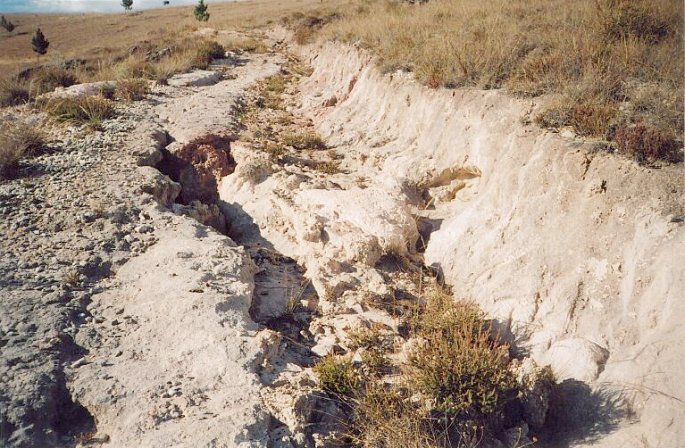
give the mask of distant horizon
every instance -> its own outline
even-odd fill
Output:
[[[121,0],[0,0],[0,13],[4,14],[21,13],[109,13],[124,12],[124,9],[121,5]],[[169,5],[164,5],[162,0],[133,0],[133,12],[138,11],[168,7],[183,6],[196,4],[198,0],[169,0]],[[231,2],[235,0],[206,0],[206,4]]]

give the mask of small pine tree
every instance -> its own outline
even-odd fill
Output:
[[[124,8],[126,13],[132,9],[133,1],[134,0],[122,0],[121,6],[122,5]]]
[[[1,15],[0,21],[0,25],[10,33],[15,29],[15,27],[13,23],[9,21],[7,21],[5,17]]]
[[[196,6],[194,10],[194,15],[197,20],[201,22],[205,22],[209,20],[210,15],[207,11],[207,6],[204,2],[204,0],[199,0],[199,2]]]
[[[37,53],[38,59],[42,55],[46,54],[49,46],[49,42],[39,28],[38,28],[35,33],[32,39],[32,45],[33,51]]]

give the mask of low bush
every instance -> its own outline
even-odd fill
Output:
[[[645,125],[643,122],[630,125],[624,124],[618,125],[614,132],[613,138],[616,142],[617,148],[619,152],[627,155],[640,163],[650,163],[658,160],[662,160],[673,163],[683,162],[683,158],[682,143],[678,143],[673,136],[669,134],[665,131],[654,126]]]
[[[421,341],[410,354],[408,376],[409,382],[433,402],[435,409],[449,416],[480,421],[488,419],[503,409],[505,404],[515,398],[517,393],[515,377],[509,369],[508,346],[502,343],[492,331],[482,312],[476,305],[464,302],[455,303],[451,297],[439,289],[433,289],[427,298],[426,305],[413,324],[416,337]]]
[[[407,318],[408,337],[411,344],[405,361],[398,366],[392,366],[388,355],[393,349],[393,344],[378,330],[360,330],[350,332],[350,348],[358,350],[362,354],[361,363],[353,364],[344,357],[330,355],[322,360],[314,369],[322,389],[336,397],[341,395],[345,404],[353,407],[348,434],[359,446],[379,446],[391,448],[410,447],[461,447],[498,434],[507,418],[512,418],[510,404],[519,397],[519,386],[510,364],[508,348],[493,331],[489,322],[476,305],[464,302],[454,302],[451,296],[437,286],[433,286],[423,296],[424,305],[417,305]],[[386,377],[392,370],[401,372],[401,376]]]

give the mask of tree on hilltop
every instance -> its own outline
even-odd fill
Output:
[[[0,25],[4,28],[10,33],[15,29],[15,25],[11,22],[7,20],[6,19],[4,15],[0,17]]]
[[[42,55],[46,54],[49,46],[49,42],[39,28],[38,28],[34,34],[32,41],[32,45],[33,51],[37,53],[38,59]]]
[[[201,22],[205,22],[209,20],[210,15],[207,11],[207,6],[204,2],[204,0],[199,0],[199,2],[196,6],[194,10],[194,15],[197,20]]]
[[[121,6],[122,5],[124,8],[126,13],[132,9],[133,1],[134,0],[122,0]]]

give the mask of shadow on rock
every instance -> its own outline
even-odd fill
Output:
[[[540,434],[540,447],[559,448],[570,447],[573,443],[581,442],[590,443],[595,442],[617,429],[620,423],[626,419],[627,415],[624,393],[605,389],[593,389],[586,383],[572,379],[567,379],[556,386],[550,398],[550,407],[544,431]]]

